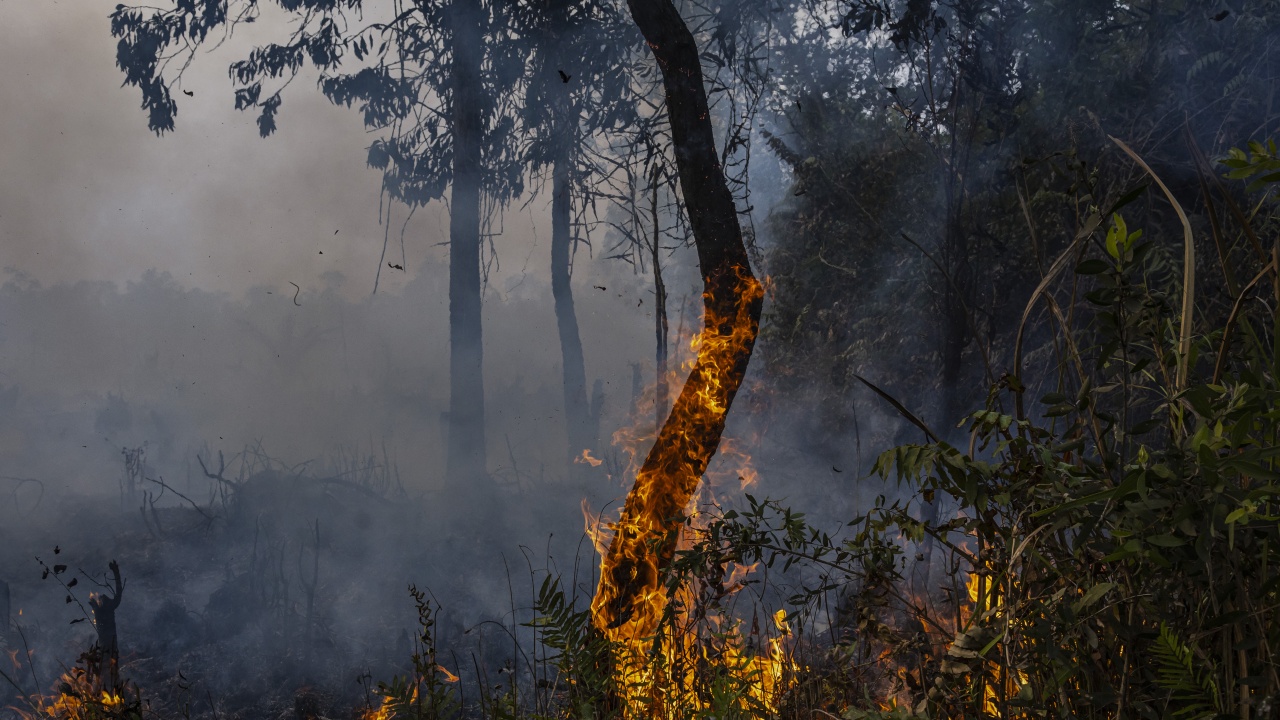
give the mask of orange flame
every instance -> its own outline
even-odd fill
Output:
[[[576,464],[585,464],[591,467],[598,467],[603,464],[603,461],[592,456],[589,449],[583,449],[582,453],[572,461]]]
[[[984,615],[998,618],[1005,614],[1004,597],[989,571],[971,571],[966,580],[966,589],[970,605],[966,620],[983,619]],[[1012,674],[1003,668],[995,668],[1000,672],[992,673],[994,677],[984,678],[982,682],[983,712],[991,716],[1026,717],[1026,713],[1002,713],[1001,704],[1002,700],[1017,696],[1021,688],[1029,682],[1029,678],[1024,671],[1015,668]],[[1006,578],[1001,582],[1015,582],[1010,578]]]
[[[732,314],[718,316],[713,308],[726,306],[708,295],[704,298],[707,308],[703,329],[690,344],[697,357],[683,388],[635,480],[601,565],[601,579],[591,607],[594,623],[610,639],[619,642],[640,642],[654,633],[667,601],[660,582],[661,568],[671,559],[683,515],[694,498],[707,463],[718,446],[728,409],[745,372],[744,359],[749,358],[758,330],[758,306],[763,297],[763,286],[748,272],[741,272],[732,291]]]
[[[711,615],[702,619],[707,633],[685,614],[696,600],[693,588],[681,587],[674,598],[668,598],[660,576],[679,545],[689,542],[681,534],[682,526],[698,527],[702,521],[696,510],[700,490],[704,503],[712,500],[708,487],[701,482],[712,455],[719,451],[743,490],[756,480],[748,454],[721,438],[729,407],[742,381],[758,328],[758,310],[765,290],[749,272],[739,272],[731,288],[724,288],[728,304],[705,294],[704,329],[689,341],[689,358],[682,366],[688,377],[656,439],[636,427],[616,432],[614,442],[632,450],[651,440],[652,444],[616,523],[603,523],[583,505],[585,529],[602,556],[601,577],[591,609],[594,626],[613,644],[615,677],[627,717],[664,717],[678,710],[707,709],[709,701],[695,692],[698,668],[719,668],[746,697],[735,702],[740,707],[775,709],[795,667],[786,647],[790,632],[783,610],[774,616],[776,630],[763,648],[749,649],[734,619]],[[725,589],[728,595],[743,588],[755,565],[731,567]],[[675,621],[660,639],[655,637],[668,602],[674,603]]]
[[[27,720],[38,720],[45,718],[60,720],[88,720],[95,718],[120,716],[126,709],[125,687],[112,690],[94,688],[95,683],[81,667],[69,669],[56,683],[57,693],[33,698],[31,710],[27,711],[15,708],[19,716]]]

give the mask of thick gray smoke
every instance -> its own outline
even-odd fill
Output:
[[[378,196],[379,174],[364,167],[368,138],[355,115],[305,91],[289,96],[276,138],[261,140],[250,116],[232,110],[225,65],[250,37],[198,58],[182,81],[179,129],[160,139],[147,131],[133,91],[122,90],[102,4],[88,0],[34,3],[0,2],[0,248],[0,581],[7,583],[14,630],[0,642],[32,652],[15,665],[23,691],[41,690],[93,640],[77,603],[55,580],[101,578],[109,559],[121,561],[128,584],[121,611],[121,639],[132,673],[158,693],[207,692],[203,713],[285,687],[348,683],[357,671],[384,678],[406,662],[414,618],[405,585],[430,587],[446,610],[442,634],[501,659],[509,649],[502,635],[467,634],[480,620],[525,621],[530,569],[554,565],[589,595],[595,560],[582,538],[581,499],[598,511],[626,492],[626,449],[598,447],[599,467],[566,464],[559,347],[550,289],[548,195],[495,219],[484,311],[488,466],[500,490],[483,508],[460,503],[443,481],[448,398],[447,211],[437,204],[408,217]],[[607,254],[612,239],[602,233],[575,258],[574,285],[589,385],[600,382],[602,436],[651,421],[644,392],[654,382],[653,279]],[[799,506],[839,513],[854,504],[861,455],[854,438],[816,444],[794,409],[752,379],[729,430],[760,471],[758,494],[787,496]],[[694,252],[683,248],[664,257],[673,342],[685,342],[701,326]],[[786,178],[758,147],[758,218],[784,193]],[[72,568],[43,581],[36,558]],[[733,494],[736,454],[721,469]]]

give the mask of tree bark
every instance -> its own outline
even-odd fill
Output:
[[[653,269],[655,289],[655,371],[656,377],[655,400],[657,428],[660,430],[668,411],[669,392],[668,383],[668,320],[666,307],[667,295],[665,285],[662,277],[660,247],[661,229],[659,224],[658,201],[658,174],[655,169],[652,180],[651,213],[652,232],[651,259]]]
[[[119,668],[119,651],[116,612],[121,602],[124,586],[118,563],[113,559],[109,564],[113,582],[113,594],[98,593],[88,600],[90,606],[97,635],[97,657],[96,678],[98,690],[113,692],[120,687]]]
[[[703,473],[718,447],[730,407],[745,374],[756,339],[763,296],[762,286],[752,274],[734,202],[716,152],[697,44],[671,0],[627,0],[633,18],[646,40],[662,73],[680,183],[694,237],[704,289],[704,323],[697,360],[634,482],[602,565],[601,579],[592,606],[594,624],[615,640],[638,639],[652,634],[666,602],[660,575],[673,557],[683,512],[695,495]]]
[[[450,399],[447,462],[449,481],[474,484],[486,478],[480,262],[480,222],[481,156],[483,121],[481,114],[481,73],[484,50],[483,37],[484,5],[476,0],[453,0],[450,12],[452,27],[452,55],[450,71],[453,81],[450,114],[453,137],[453,171],[450,206]]]
[[[10,592],[9,586],[4,580],[0,580],[0,641],[3,641],[7,647],[12,627]]]
[[[586,449],[594,450],[597,438],[597,430],[588,401],[584,358],[571,285],[572,228],[571,223],[572,208],[570,175],[572,159],[566,148],[561,150],[552,168],[553,180],[551,267],[552,289],[562,357],[564,405],[568,447],[567,452],[570,463]],[[560,123],[562,139],[575,130],[564,121]],[[561,112],[562,118],[569,113]]]
[[[942,245],[943,272],[948,276],[942,279],[944,290],[940,347],[942,399],[934,428],[954,428],[964,410],[966,394],[961,386],[964,368],[964,352],[970,340],[977,342],[978,338],[970,338],[968,311],[973,301],[968,274],[968,240],[962,221],[963,187],[954,187],[963,181],[953,172],[947,179],[947,213]],[[958,160],[953,152],[952,165]]]

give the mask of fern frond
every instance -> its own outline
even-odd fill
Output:
[[[1193,649],[1181,641],[1167,625],[1162,622],[1153,650],[1158,665],[1157,676],[1159,685],[1170,692],[1170,703],[1179,706],[1171,716],[1187,720],[1200,720],[1213,717],[1221,712],[1221,697],[1212,672],[1196,666]]]
[[[1189,82],[1197,75],[1214,66],[1222,64],[1226,57],[1222,51],[1214,51],[1205,54],[1201,57],[1189,68],[1186,78]]]

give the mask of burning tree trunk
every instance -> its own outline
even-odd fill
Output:
[[[119,675],[119,650],[116,619],[116,612],[121,602],[124,587],[119,564],[113,560],[108,564],[112,575],[113,593],[109,595],[99,593],[90,597],[89,602],[97,635],[96,680],[100,689],[104,691],[113,691],[120,686]]]
[[[671,0],[628,0],[630,11],[662,71],[679,177],[697,250],[704,287],[704,328],[699,339],[697,360],[644,463],[629,494],[602,567],[602,576],[592,606],[594,624],[613,640],[635,640],[653,633],[666,601],[660,582],[661,571],[672,559],[684,509],[692,499],[708,463],[718,448],[729,408],[744,377],[757,334],[764,289],[751,272],[734,203],[716,152],[696,41]]]

